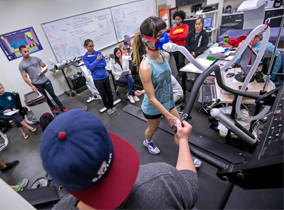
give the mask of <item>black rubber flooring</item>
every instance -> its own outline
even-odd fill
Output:
[[[89,90],[83,91],[80,95],[73,97],[87,106],[87,110],[97,116],[109,130],[121,136],[131,143],[138,151],[140,158],[140,164],[146,164],[152,162],[165,162],[175,166],[177,159],[178,147],[175,145],[171,131],[168,124],[163,120],[161,121],[160,128],[153,138],[155,142],[161,150],[161,154],[156,156],[150,154],[142,143],[144,136],[144,132],[147,126],[145,119],[143,121],[143,116],[140,108],[142,100],[134,105],[130,105],[125,96],[127,89],[121,87],[119,96],[113,94],[115,100],[121,97],[122,101],[115,107],[119,110],[111,116],[106,113],[98,113],[103,106],[101,100],[94,101],[89,104],[85,103],[90,95]],[[199,185],[200,186],[199,199],[195,208],[203,209],[283,209],[283,189],[253,190],[244,190],[227,182],[224,182],[216,177],[217,168],[203,161],[202,166],[198,169]],[[37,179],[46,175],[42,165],[38,150],[42,133],[39,124],[34,125],[39,130],[35,133],[26,132],[31,136],[28,140],[24,140],[17,128],[13,128],[7,133],[10,143],[4,150],[0,152],[0,160],[6,163],[17,159],[20,160],[20,164],[5,174],[0,174],[0,178],[9,184],[15,184],[24,178],[31,180],[25,189],[30,189],[32,183]],[[249,155],[240,149],[225,144],[224,138],[220,137],[218,133],[209,128],[208,115],[201,111],[200,113],[201,104],[195,103],[192,114],[193,118],[189,121],[193,126],[193,131],[189,141],[191,146],[201,150],[205,149],[210,152],[207,154],[214,155],[222,160],[226,159],[236,163],[242,161],[242,157],[238,153]],[[69,97],[65,96],[59,100],[62,100]],[[47,207],[43,209],[51,209],[51,207]]]
[[[149,153],[142,143],[145,137],[144,132],[147,127],[147,123],[145,121],[131,115],[127,113],[123,113],[113,120],[107,125],[107,129],[117,134],[122,137],[130,143],[135,147],[139,154],[140,160],[140,164],[145,164],[153,162],[165,162],[171,165],[175,166],[176,164],[178,152],[178,147],[174,142],[173,135],[161,129],[159,129],[152,139],[162,152],[158,155],[153,155]],[[219,209],[223,207],[227,192],[231,190],[231,184],[227,182],[224,182],[217,178],[216,173],[217,169],[207,163],[203,162],[203,164],[198,170],[199,185],[200,189],[199,198],[195,208],[202,209]],[[165,121],[164,119],[161,120]]]
[[[200,209],[283,209],[283,189],[248,190],[244,190],[228,182],[221,181],[216,175],[218,169],[207,163],[201,159],[203,162],[201,167],[197,169],[199,184],[199,198],[195,208]],[[108,124],[106,125],[107,129],[119,135],[129,142],[135,147],[139,154],[140,160],[140,164],[145,164],[153,162],[165,162],[174,166],[175,166],[177,160],[178,148],[175,144],[173,138],[173,134],[169,126],[166,121],[162,119],[158,130],[152,139],[162,152],[158,155],[153,155],[149,153],[142,143],[145,137],[144,132],[147,127],[147,124],[139,107],[129,104],[123,108],[124,111],[117,117]],[[239,153],[250,155],[250,154],[231,146],[227,145],[223,142],[206,137],[206,136],[193,130],[189,139],[190,145],[202,150],[203,149],[211,151],[208,154],[237,163],[243,160]]]

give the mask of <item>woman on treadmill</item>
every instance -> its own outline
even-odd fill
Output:
[[[148,126],[144,133],[146,138],[143,142],[143,145],[148,148],[148,151],[152,154],[158,154],[161,152],[152,140],[152,137],[157,130],[162,116],[162,114],[171,127],[180,118],[177,110],[175,107],[171,79],[171,70],[168,61],[169,57],[168,53],[157,50],[155,44],[162,34],[165,32],[166,24],[161,18],[151,16],[143,21],[140,27],[140,32],[137,33],[134,38],[133,47],[134,63],[136,63],[141,79],[144,88],[146,93],[145,93],[141,108],[146,119]]]

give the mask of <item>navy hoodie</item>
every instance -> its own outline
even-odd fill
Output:
[[[9,92],[5,92],[1,97],[0,95],[0,119],[3,119],[4,114],[3,112],[8,109],[14,110],[13,109],[15,108],[16,110],[16,105],[15,101],[14,96],[13,94]]]

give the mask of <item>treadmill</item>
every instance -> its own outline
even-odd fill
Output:
[[[256,100],[259,102],[272,105],[272,112],[282,110],[282,112],[267,117],[264,130],[259,141],[254,146],[237,147],[227,144],[223,138],[216,134],[208,136],[194,130],[195,124],[195,120],[200,120],[198,107],[194,106],[199,89],[205,76],[206,77],[214,70],[218,81],[221,77],[221,73],[218,65],[213,65],[206,70],[197,79],[193,87],[186,106],[185,111],[188,115],[187,121],[194,127],[189,138],[191,153],[202,161],[201,167],[197,168],[197,172],[199,180],[199,197],[194,209],[283,209],[283,142],[284,138],[283,125],[283,121],[284,85],[270,92],[260,96]],[[145,164],[155,162],[165,162],[174,166],[176,165],[178,152],[178,148],[174,142],[173,133],[170,127],[164,119],[161,120],[159,127],[153,138],[155,142],[162,152],[158,155],[153,155],[149,153],[142,143],[147,125],[141,109],[135,105],[129,104],[123,108],[124,112],[108,124],[106,128],[120,136],[131,143],[139,153],[140,159],[140,164]],[[238,94],[248,97],[250,94],[235,90],[234,94]],[[228,91],[223,85],[221,79],[219,86]],[[203,128],[207,128],[205,122]],[[238,143],[242,140],[234,140]]]

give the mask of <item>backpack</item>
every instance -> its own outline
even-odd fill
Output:
[[[54,118],[54,116],[47,112],[43,114],[42,114],[40,118],[40,123],[39,121],[40,126],[42,129],[43,132],[49,124]]]

